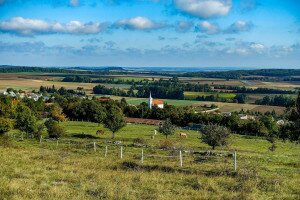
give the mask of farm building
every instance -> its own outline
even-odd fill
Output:
[[[150,109],[154,106],[156,106],[160,108],[164,108],[164,102],[160,100],[153,99],[151,95],[151,91],[149,97],[148,101],[148,105]]]

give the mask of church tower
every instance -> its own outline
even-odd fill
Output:
[[[150,109],[152,109],[153,99],[151,95],[151,91],[150,94],[148,101],[148,105]]]

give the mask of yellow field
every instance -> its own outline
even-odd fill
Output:
[[[293,89],[298,88],[300,87],[300,82],[295,81],[293,82],[271,82],[255,81],[250,81],[254,84],[253,85],[248,87],[251,88],[267,88],[278,89],[289,90]]]
[[[61,77],[43,76],[24,75],[16,74],[0,74],[0,90],[5,90],[8,88],[12,88],[17,90],[21,89],[27,91],[37,90],[41,87],[39,86],[44,86],[51,87],[53,84],[56,88],[63,87],[64,87],[68,89],[77,89],[77,87],[83,87],[86,93],[88,94],[92,93],[92,90],[94,86],[98,85],[98,83],[87,83],[65,82],[60,82]],[[127,88],[130,86],[126,85],[104,84],[108,87],[116,87]]]

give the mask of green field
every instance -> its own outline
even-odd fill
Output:
[[[216,152],[223,151],[229,153],[237,149],[237,173],[233,173],[233,166],[232,157],[222,156],[202,156],[190,154],[187,150],[206,151],[210,149],[207,145],[200,142],[199,133],[192,131],[178,130],[177,134],[169,138],[175,143],[176,150],[170,151],[156,149],[164,138],[158,134],[154,139],[149,138],[156,127],[143,125],[128,125],[117,134],[117,140],[123,141],[123,159],[120,159],[120,146],[110,144],[110,133],[106,131],[105,135],[100,137],[95,135],[95,131],[99,128],[98,124],[82,122],[65,122],[60,124],[67,128],[67,135],[59,141],[58,147],[56,141],[43,140],[41,144],[37,141],[31,140],[18,141],[15,137],[11,143],[0,141],[1,168],[0,185],[0,199],[149,199],[299,199],[300,191],[299,187],[300,181],[299,165],[300,161],[299,155],[300,149],[298,145],[287,142],[278,142],[276,152],[270,152],[266,140],[259,138],[248,138],[244,136],[232,135],[230,148],[218,148]],[[133,139],[138,137],[145,139],[148,147],[144,147],[144,164],[141,163],[141,147],[132,147]],[[183,150],[183,167],[179,167],[178,152],[179,148]],[[184,132],[188,134],[188,139],[181,139],[177,136],[179,132]],[[108,148],[108,155],[104,158],[104,152],[106,144]],[[164,156],[176,156],[174,157],[149,157],[149,155]],[[93,149],[93,141],[97,144],[96,153]]]
[[[237,95],[234,93],[224,93],[208,92],[184,92],[184,96],[186,100],[187,99],[194,100],[195,99],[199,96],[212,96],[210,95],[217,96],[217,95],[221,98],[228,99],[232,99]]]

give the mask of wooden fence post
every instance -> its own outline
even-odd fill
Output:
[[[42,134],[40,137],[40,145],[42,142]]]
[[[237,169],[236,156],[237,158],[236,150],[235,150],[233,155],[234,159],[234,171],[235,173]]]
[[[142,148],[141,159],[141,160],[142,165],[144,161],[144,157],[143,150]]]
[[[183,165],[182,155],[182,151],[180,150],[179,154],[180,158],[180,167],[184,166]]]
[[[105,157],[107,157],[108,147],[106,145],[105,152]]]
[[[94,152],[96,152],[96,142],[93,143],[94,148]]]
[[[57,138],[56,147],[58,147],[58,140]]]
[[[120,157],[122,160],[123,156],[123,147],[121,145],[120,153]]]

